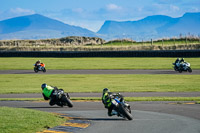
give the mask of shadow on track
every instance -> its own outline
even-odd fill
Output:
[[[19,72],[17,73],[12,73],[15,74],[38,74],[34,72]]]
[[[155,71],[151,73],[154,74],[175,74],[179,75],[180,74],[185,74],[183,75],[187,74],[185,75],[191,75],[193,73],[184,72],[180,73],[176,71]]]
[[[63,108],[58,106],[53,107],[49,106],[50,107],[25,107],[23,108],[33,109],[37,109],[42,108],[40,109],[45,108]]]
[[[126,121],[126,119],[120,118],[83,118],[81,119],[86,120],[99,121]],[[78,119],[76,120],[80,120],[80,118],[73,118],[74,120]]]
[[[174,71],[154,71],[156,72],[152,72],[152,74],[180,74]]]

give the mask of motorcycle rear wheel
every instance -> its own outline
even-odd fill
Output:
[[[182,73],[182,70],[179,70],[179,73]]]
[[[37,73],[38,72],[37,68],[34,68],[34,72]]]

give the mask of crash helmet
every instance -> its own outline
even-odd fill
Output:
[[[47,87],[47,84],[45,83],[44,82],[41,86],[42,90]]]
[[[104,93],[109,92],[109,89],[108,88],[104,88],[103,90],[103,94],[106,94]]]

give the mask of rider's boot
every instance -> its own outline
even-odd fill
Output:
[[[111,113],[111,115],[118,115],[118,114],[114,109]]]

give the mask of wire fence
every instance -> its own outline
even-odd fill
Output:
[[[73,42],[69,43],[64,42],[60,42],[53,40],[49,40],[45,42],[44,42],[40,40],[16,40],[4,41],[0,41],[0,50],[3,51],[120,51],[141,50],[196,50],[200,49],[200,37],[186,37],[184,38],[176,38],[164,39],[154,40],[152,39],[148,41],[143,41],[137,42],[131,39],[118,39],[107,41],[108,42],[102,41],[98,43],[97,44],[94,40],[93,42],[95,43],[89,43],[91,42],[85,43],[85,44],[81,42],[77,43],[78,42],[74,43]]]

